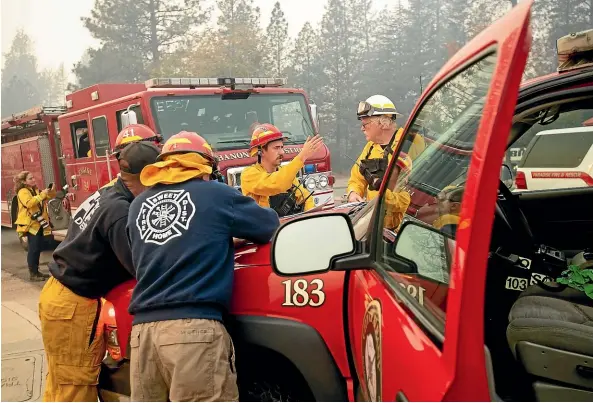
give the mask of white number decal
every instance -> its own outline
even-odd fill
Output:
[[[420,286],[417,287],[416,285],[410,284],[399,283],[402,288],[406,289],[409,294],[415,299],[418,300],[419,303],[422,307],[424,304],[424,293],[426,289]]]
[[[505,288],[511,290],[522,291],[526,289],[528,284],[528,280],[524,278],[520,278],[510,276],[506,278]]]
[[[539,283],[537,282],[552,282],[553,280],[552,278],[546,275],[538,273],[532,273],[532,275],[530,281],[530,285],[534,285]]]
[[[302,279],[295,280],[297,281],[287,280],[281,283],[285,285],[285,297],[282,306],[292,306],[303,307],[307,305],[314,307],[319,307],[325,302],[325,294],[323,290],[324,282],[320,279],[315,279],[311,280],[310,284],[314,285],[315,289],[308,291],[309,285],[306,280]]]

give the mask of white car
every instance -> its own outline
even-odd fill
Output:
[[[584,187],[593,187],[593,126],[579,127],[541,131],[535,135],[525,151],[518,166],[515,181],[515,186],[518,191],[561,189]]]

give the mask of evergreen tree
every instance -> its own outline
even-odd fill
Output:
[[[218,0],[217,4],[221,14],[218,18],[218,29],[212,39],[216,53],[214,57],[219,60],[220,68],[223,68],[228,76],[249,75],[258,75],[263,68],[263,55],[262,36],[260,32],[260,8],[253,6],[253,0]]]
[[[315,100],[319,92],[318,88],[319,82],[319,65],[320,61],[319,48],[319,35],[313,28],[309,22],[306,22],[299,33],[295,41],[294,46],[291,52],[290,65],[290,80],[293,85],[304,88],[308,95]]]
[[[2,72],[1,94],[2,98],[1,109],[2,118],[15,113],[21,112],[42,103],[42,94],[45,92],[44,83],[38,71],[37,60],[33,52],[33,43],[29,36],[22,30],[18,30],[14,38],[9,51],[4,55],[5,59],[5,63]]]
[[[129,52],[141,57],[143,62],[143,68],[134,73],[141,74],[143,70],[149,71],[158,69],[164,55],[175,49],[177,45],[199,28],[206,21],[207,13],[201,8],[202,0],[139,0],[130,2],[125,0],[96,0],[94,8],[91,12],[91,17],[81,19],[94,37],[102,41],[104,51],[118,49],[119,56]],[[91,60],[103,61],[106,55],[95,52]]]
[[[272,11],[270,21],[267,30],[267,53],[266,58],[267,70],[272,76],[279,77],[284,76],[288,65],[288,52],[290,44],[288,34],[288,25],[280,4],[277,0]]]
[[[129,49],[127,46],[123,48],[111,43],[106,43],[98,49],[90,48],[86,50],[81,60],[74,66],[73,71],[78,79],[77,87],[84,88],[98,83],[111,82],[121,82],[125,83],[142,82],[149,78],[149,70],[145,67],[140,49]]]

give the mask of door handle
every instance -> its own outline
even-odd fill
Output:
[[[397,393],[395,401],[398,402],[407,402],[409,401],[404,393],[401,390]]]

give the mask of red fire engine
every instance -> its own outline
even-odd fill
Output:
[[[289,139],[285,144],[285,160],[289,161],[297,155],[307,137],[317,131],[316,106],[309,103],[308,97],[303,90],[283,87],[286,83],[286,79],[270,78],[157,78],[148,80],[145,84],[99,84],[74,92],[66,97],[67,113],[58,117],[67,181],[73,194],[72,207],[76,207],[100,187],[118,175],[117,161],[109,155],[118,133],[128,124],[141,123],[149,126],[165,139],[183,130],[199,132],[211,145],[219,157],[219,167],[229,185],[240,188],[242,170],[256,161],[247,152],[250,139],[249,127],[255,122],[269,122],[282,129]],[[305,166],[301,173],[302,178],[313,195],[316,206],[333,207],[333,178],[331,170],[329,149],[325,146]],[[65,235],[65,230],[54,234],[59,239]]]
[[[2,182],[1,189],[1,225],[7,227],[12,227],[18,211],[17,201],[13,191],[13,179],[15,175],[24,170],[29,171],[34,175],[40,188],[44,187],[53,182],[59,190],[65,183],[65,174],[63,162],[59,157],[61,153],[60,133],[57,118],[67,110],[63,107],[43,107],[39,106],[3,119],[1,124],[2,154],[1,178]],[[64,214],[52,214],[53,207],[50,212],[54,227],[58,229],[66,228],[68,224],[68,216]],[[50,205],[59,209],[61,204],[50,200]]]

